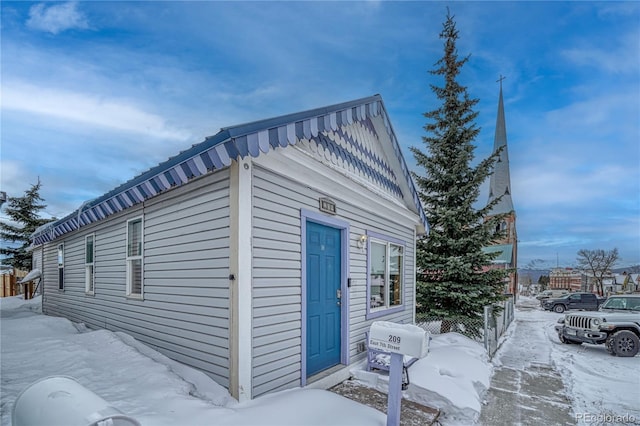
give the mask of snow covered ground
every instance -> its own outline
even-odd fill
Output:
[[[70,376],[115,407],[145,425],[339,425],[386,425],[386,415],[327,391],[312,389],[295,389],[277,393],[245,403],[239,403],[229,396],[228,392],[202,373],[173,361],[124,334],[101,330],[93,331],[65,319],[45,316],[40,313],[40,297],[25,302],[19,297],[0,299],[1,329],[1,384],[0,407],[2,425],[11,425],[11,408],[19,393],[33,383],[48,376]],[[517,322],[510,328],[494,361],[498,365],[503,354],[533,360],[542,353],[551,357],[561,371],[576,413],[628,413],[640,419],[640,393],[639,358],[611,358],[601,347],[589,345],[561,345],[552,329],[559,315],[534,309],[517,309],[516,314],[541,331],[531,338],[531,347],[511,346],[509,337],[518,332]],[[404,397],[443,410],[442,423],[446,425],[470,425],[477,420],[493,369],[482,346],[455,332],[433,337],[429,355],[410,367],[411,384]],[[355,365],[352,371],[361,382],[386,391],[387,376],[367,374]]]
[[[519,316],[539,323],[544,329],[546,338],[551,345],[551,357],[562,377],[572,402],[573,412],[580,424],[631,424],[640,425],[640,354],[632,358],[622,358],[609,355],[603,345],[584,344],[580,345],[567,345],[559,342],[554,326],[562,315],[538,309],[532,310],[521,309]],[[614,419],[619,415],[623,421],[596,422],[592,416]]]
[[[95,331],[61,318],[45,316],[40,313],[40,297],[27,301],[14,297],[0,299],[2,355],[1,369],[2,389],[0,403],[3,425],[11,425],[11,409],[19,393],[33,383],[49,376],[70,376],[119,410],[146,425],[316,425],[351,425],[373,426],[386,424],[386,415],[328,391],[313,389],[295,389],[277,393],[245,403],[238,403],[221,387],[204,374],[169,359],[125,334],[101,330]],[[489,384],[491,368],[485,353],[480,345],[459,334],[451,333],[433,338],[429,355],[411,366],[411,387],[404,393],[406,397],[446,411],[449,418],[472,420],[479,413],[482,394]],[[367,379],[369,384],[386,391],[389,377],[372,373],[375,380]],[[355,365],[354,372],[366,375],[359,367]]]

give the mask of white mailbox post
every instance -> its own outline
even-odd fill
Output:
[[[391,360],[389,372],[389,383],[387,417],[387,426],[399,426],[400,418],[403,359],[405,355],[417,358],[421,358],[427,355],[429,340],[427,332],[418,326],[406,324],[400,324],[383,321],[376,321],[370,326],[368,347],[391,353]]]

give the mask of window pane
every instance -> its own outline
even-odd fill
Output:
[[[58,288],[61,290],[65,289],[64,288],[64,247],[61,243],[58,247],[58,253],[57,251],[58,259]]]
[[[87,236],[86,239],[86,245],[85,250],[86,256],[85,263],[90,264],[88,263],[93,263],[94,251],[94,249],[93,236]]]
[[[140,259],[130,260],[129,268],[131,288],[131,294],[141,294],[142,284],[142,260]]]
[[[93,292],[94,290],[94,269],[93,265],[86,267],[86,275],[85,279],[86,285],[86,291],[89,292]]]
[[[400,305],[402,302],[401,298],[402,292],[403,247],[390,244],[389,274],[390,288],[389,305],[392,306]]]
[[[373,308],[385,306],[386,302],[385,293],[385,285],[386,265],[385,260],[386,250],[386,246],[383,244],[371,242],[370,247],[370,254],[369,258],[370,262],[370,307]]]
[[[140,219],[133,221],[129,222],[128,235],[128,247],[127,256],[138,256],[142,254],[142,223]]]

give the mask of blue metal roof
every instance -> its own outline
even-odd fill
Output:
[[[404,179],[422,223],[427,227],[427,221],[404,158],[380,96],[374,96],[316,109],[224,128],[212,136],[93,200],[83,203],[81,207],[66,217],[37,229],[32,236],[33,243],[37,245],[57,238],[65,234],[129,208],[172,188],[183,185],[194,178],[229,166],[234,159],[250,156],[254,158],[273,149],[297,144],[302,139],[311,140],[344,162],[349,164],[392,193],[402,197],[402,191],[395,178]],[[342,131],[343,127],[357,122],[371,133],[377,134],[370,119],[382,115],[386,131],[401,169],[399,176],[379,157],[354,136]],[[324,134],[331,131],[347,144],[348,150]]]

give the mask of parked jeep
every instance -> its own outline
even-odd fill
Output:
[[[604,300],[599,298],[594,293],[573,293],[554,299],[550,298],[542,301],[542,307],[546,310],[552,310],[558,313],[561,313],[567,310],[589,310],[593,311],[598,310],[599,306]]]
[[[605,344],[606,349],[610,354],[625,357],[632,357],[639,353],[640,346],[640,295],[612,295],[600,307],[598,312],[583,312],[567,314],[559,320],[555,328],[562,343],[575,344],[587,343],[596,344]]]

